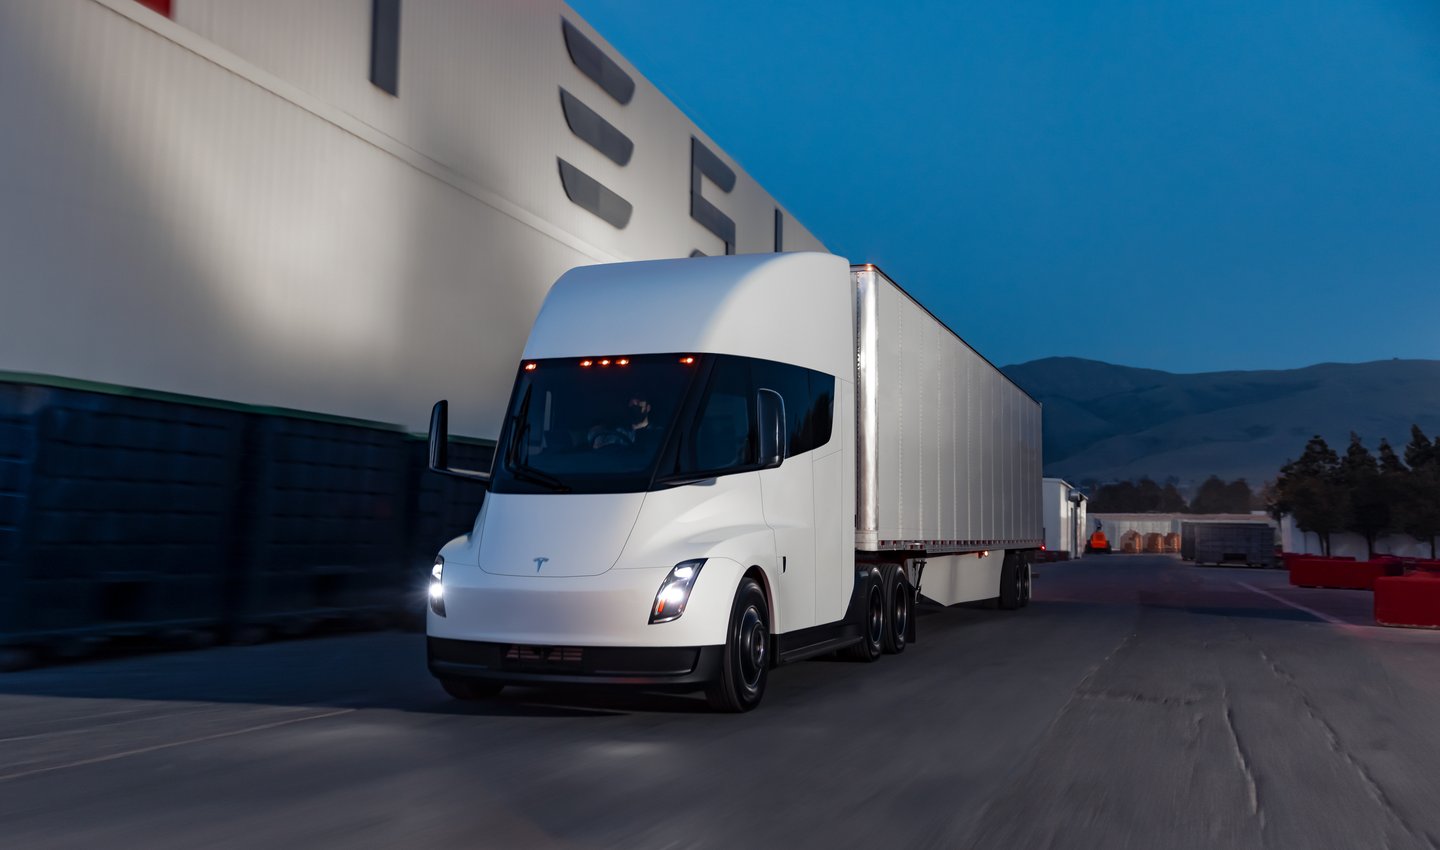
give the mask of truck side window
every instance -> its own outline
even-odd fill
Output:
[[[677,465],[678,473],[724,472],[755,463],[755,440],[752,425],[754,417],[749,363],[742,358],[717,358],[704,396],[700,401],[695,422],[682,439]]]
[[[809,401],[806,426],[811,439],[810,448],[820,448],[830,441],[833,422],[834,390],[835,377],[811,370],[809,374]]]
[[[753,362],[755,388],[760,389],[770,389],[780,394],[784,402],[788,435],[786,458],[808,451],[814,447],[810,434],[807,413],[811,406],[807,369],[775,362],[757,360]]]

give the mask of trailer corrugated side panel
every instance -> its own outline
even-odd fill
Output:
[[[937,553],[1040,546],[1043,542],[1041,463],[1040,405],[875,267],[858,265],[851,270],[856,294],[857,441],[857,548],[866,551],[903,550]]]

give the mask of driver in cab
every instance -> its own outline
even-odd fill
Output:
[[[642,398],[632,398],[610,422],[629,423],[620,425],[600,424],[591,427],[587,433],[587,438],[592,449],[600,449],[612,446],[626,446],[633,445],[642,431],[649,427],[650,403]]]

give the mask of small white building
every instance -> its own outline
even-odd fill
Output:
[[[1072,557],[1078,557],[1082,552],[1088,533],[1086,513],[1087,498],[1074,486],[1060,478],[1043,478],[1043,513],[1045,528],[1045,547],[1052,552],[1066,552]]]

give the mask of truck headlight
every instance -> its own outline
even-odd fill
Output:
[[[439,616],[446,616],[444,596],[443,571],[445,562],[443,556],[437,556],[431,572],[428,596],[431,610]]]
[[[677,619],[684,613],[689,596],[700,571],[706,559],[697,559],[678,563],[670,570],[658,591],[653,604],[649,622],[653,624],[668,622]]]

